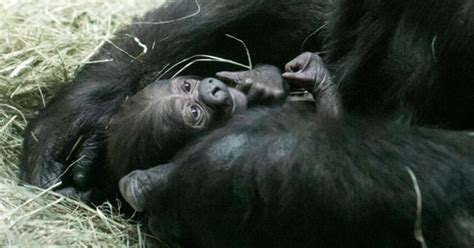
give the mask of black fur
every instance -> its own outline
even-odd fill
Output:
[[[154,80],[159,72],[168,64],[173,64],[192,55],[205,53],[246,62],[244,51],[236,41],[225,37],[226,33],[239,37],[247,43],[254,61],[281,66],[298,53],[303,40],[326,23],[324,32],[327,54],[326,62],[334,75],[334,80],[339,86],[345,108],[349,111],[380,118],[458,129],[474,128],[473,118],[474,112],[474,49],[472,45],[474,41],[474,4],[467,0],[424,1],[420,2],[386,0],[355,2],[344,0],[243,1],[237,0],[227,1],[199,0],[201,11],[192,17],[172,22],[167,22],[195,13],[198,9],[195,1],[173,1],[158,9],[147,14],[133,25],[118,33],[113,43],[128,53],[124,53],[107,43],[93,59],[113,59],[113,63],[90,64],[85,66],[77,76],[74,82],[52,101],[29,126],[25,133],[25,142],[20,177],[27,182],[46,188],[55,182],[69,164],[79,158],[83,151],[76,151],[77,156],[67,157],[80,136],[86,139],[105,127],[124,99]],[[209,62],[193,65],[187,73],[204,76],[226,68]],[[322,37],[317,33],[306,41],[303,49],[312,50],[317,49]],[[136,37],[150,49],[146,54],[142,54],[142,49],[132,38]],[[140,22],[161,22],[160,25]]]
[[[474,139],[465,133],[443,131],[348,118],[343,120],[321,118],[316,115],[312,105],[295,107],[294,103],[285,107],[248,111],[223,128],[215,131],[181,154],[172,163],[154,168],[152,190],[145,197],[151,231],[170,244],[193,247],[421,247],[414,237],[417,202],[414,184],[407,169],[414,173],[422,201],[422,231],[428,247],[470,247],[474,242]]]
[[[473,224],[473,140],[467,134],[390,124],[392,120],[457,129],[473,128],[474,100],[474,3],[470,0],[439,0],[413,1],[401,0],[351,1],[347,0],[309,1],[221,1],[201,0],[201,13],[188,19],[159,25],[136,24],[117,34],[114,43],[129,54],[123,53],[108,43],[93,59],[113,59],[113,63],[90,64],[85,66],[71,85],[52,101],[26,131],[24,156],[21,167],[21,179],[44,188],[52,185],[70,164],[85,152],[80,150],[68,157],[79,136],[88,140],[105,127],[124,99],[155,80],[158,72],[165,67],[192,55],[205,53],[246,62],[245,54],[237,43],[223,35],[228,33],[244,40],[249,47],[254,61],[281,66],[299,53],[299,48],[305,37],[326,22],[326,61],[339,88],[346,112],[391,120],[383,123],[370,119],[362,120],[352,117],[342,120],[320,118],[307,109],[270,109],[247,113],[241,121],[218,130],[189,148],[173,163],[162,168],[170,170],[168,183],[156,188],[150,197],[151,229],[172,242],[191,242],[203,246],[273,246],[370,247],[419,247],[413,236],[416,211],[415,188],[406,168],[410,168],[416,175],[423,201],[422,228],[429,247],[469,247],[474,243]],[[174,1],[159,9],[146,15],[143,20],[151,22],[175,19],[196,12],[195,1]],[[194,66],[186,73],[205,76],[226,68],[207,63]],[[320,40],[317,35],[304,47],[309,50],[317,49]],[[137,37],[151,49],[144,55],[132,36]],[[328,2],[331,6],[331,11],[325,20],[321,11]]]
[[[356,112],[360,114],[399,120],[403,122],[458,129],[474,129],[474,42],[474,2],[469,0],[428,0],[424,1],[388,0],[364,1],[337,0],[328,22],[327,37],[327,48],[329,52],[325,61],[333,71],[334,81],[339,85],[344,105],[349,112]]]

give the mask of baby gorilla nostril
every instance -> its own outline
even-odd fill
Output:
[[[220,107],[229,106],[232,104],[228,102],[233,100],[230,97],[228,89],[226,85],[221,81],[217,79],[213,78],[206,78],[201,81],[198,88],[199,96],[203,103],[210,107]]]

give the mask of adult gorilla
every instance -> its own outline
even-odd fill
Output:
[[[474,139],[462,132],[436,130],[350,118],[336,121],[310,111],[315,106],[297,106],[293,105],[263,109],[249,110],[222,129],[217,130],[190,146],[175,159],[165,164],[141,171],[135,171],[121,180],[121,191],[135,209],[147,211],[150,231],[172,247],[275,247],[359,247],[415,248],[422,247],[418,241],[423,239],[429,248],[470,248],[474,242]]]
[[[231,58],[243,57],[241,53],[228,48],[236,45],[223,39],[225,33],[230,33],[246,41],[256,62],[281,65],[296,54],[304,38],[323,24],[321,9],[327,4],[331,6],[325,32],[328,42],[327,61],[342,95],[343,104],[347,111],[373,116],[452,128],[473,128],[474,100],[474,49],[472,45],[474,41],[474,3],[469,0],[453,0],[404,1],[386,0],[354,2],[349,0],[319,1],[209,1],[199,1],[201,9],[198,14],[185,20],[157,24],[137,24],[120,33],[115,43],[128,53],[123,53],[111,45],[106,45],[94,59],[114,58],[114,63],[87,65],[78,75],[75,82],[52,101],[29,128],[26,134],[21,179],[46,188],[57,180],[68,164],[81,156],[82,149],[75,150],[76,156],[68,156],[80,136],[82,141],[91,139],[96,130],[104,128],[125,98],[154,80],[153,74],[162,69],[166,65],[198,53],[205,53]],[[194,12],[196,7],[193,1],[181,2],[172,3],[144,16],[144,22],[157,22],[176,19]],[[204,75],[218,71],[207,64],[193,67],[189,74]],[[125,32],[137,37],[143,44],[156,48],[141,56],[141,47],[131,38],[123,38]],[[306,41],[308,50],[317,49],[318,37]]]
[[[344,113],[338,107],[339,98],[328,74],[317,55],[306,53],[291,61],[287,69],[297,69],[283,74],[292,81],[297,81],[311,91],[316,101],[317,112],[313,106],[297,106],[293,101],[280,107],[250,110],[238,115],[223,128],[211,132],[168,163],[145,170],[134,171],[120,180],[120,190],[126,200],[138,211],[147,211],[149,229],[172,247],[328,247],[423,247],[420,243],[430,247],[471,247],[474,241],[474,139],[465,133],[416,127],[378,121],[360,119]]]

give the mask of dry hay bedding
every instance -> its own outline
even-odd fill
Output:
[[[101,45],[110,40],[115,30],[131,21],[131,17],[148,9],[159,6],[162,0],[126,0],[112,1],[90,0],[85,1],[57,0],[53,1],[45,0],[34,1],[20,0],[0,1],[0,4],[0,73],[0,246],[74,246],[112,247],[131,246],[145,246],[156,241],[143,233],[140,225],[129,221],[113,213],[108,203],[95,209],[53,193],[49,190],[18,186],[17,176],[19,159],[22,143],[21,134],[27,123],[61,87],[70,82],[79,68],[87,62],[90,57]]]

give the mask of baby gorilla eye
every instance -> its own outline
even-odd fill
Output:
[[[191,83],[188,81],[184,81],[183,86],[184,91],[189,92],[190,92],[192,87],[191,88]]]
[[[193,105],[191,106],[190,107],[190,111],[192,116],[195,121],[198,121],[201,115],[201,110],[197,105]]]

